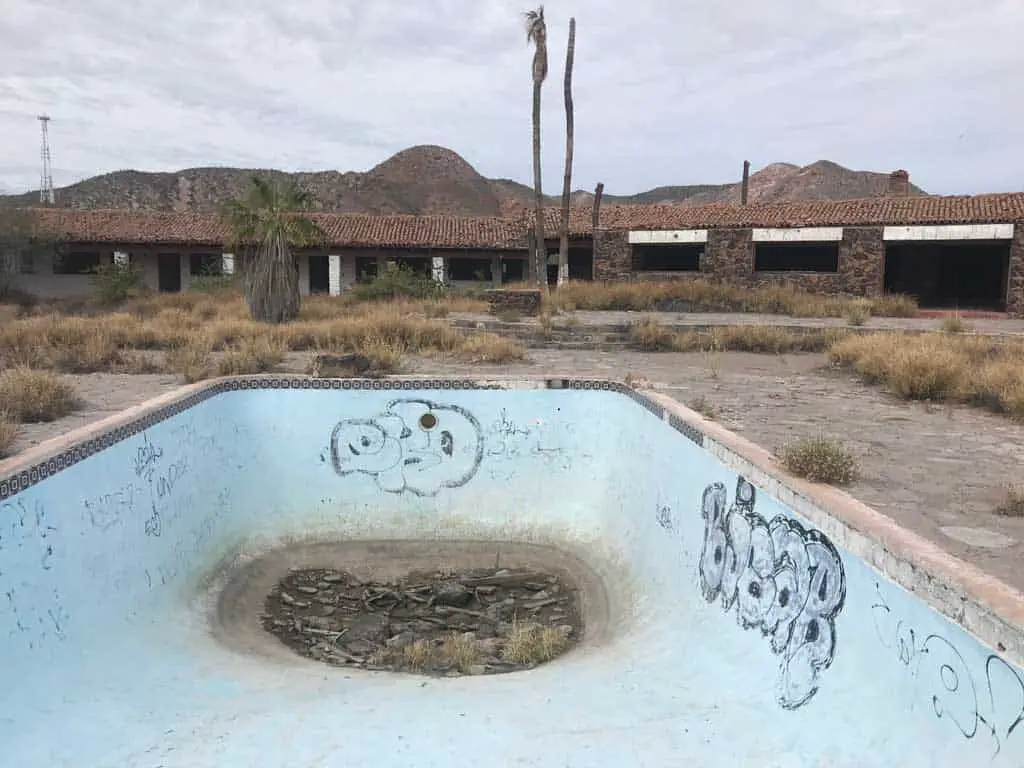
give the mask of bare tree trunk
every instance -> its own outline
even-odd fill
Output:
[[[592,276],[595,280],[597,276],[597,232],[600,222],[600,207],[603,195],[604,187],[603,182],[599,182],[596,186],[594,196],[592,214],[592,227],[591,231],[592,247]]]
[[[536,278],[543,291],[547,293],[547,259],[544,222],[544,213],[541,166],[541,133],[540,129],[541,111],[541,94],[542,80],[535,77],[533,83],[533,111],[532,115],[533,133],[533,155],[535,210],[534,261],[536,273]]]
[[[557,285],[561,286],[568,282],[569,276],[568,260],[569,242],[569,223],[571,183],[574,143],[574,115],[572,95],[572,73],[574,57],[576,23],[574,18],[570,18],[564,82],[564,96],[566,116],[566,142],[565,161],[562,196],[561,225],[558,261]]]

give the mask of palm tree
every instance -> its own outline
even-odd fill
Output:
[[[547,292],[547,256],[544,231],[544,209],[541,173],[541,135],[540,131],[541,103],[541,89],[548,73],[547,37],[543,6],[539,6],[537,10],[532,10],[525,13],[528,43],[534,44],[534,54],[532,64],[533,96],[532,119],[533,161],[535,204],[534,260],[536,277],[543,290]]]
[[[300,295],[297,263],[292,253],[292,248],[313,246],[326,241],[326,234],[315,222],[301,214],[311,209],[311,196],[292,185],[282,187],[253,175],[249,190],[241,199],[229,201],[224,205],[221,216],[231,233],[230,242],[244,252],[243,268],[245,296],[253,319],[261,322],[280,323],[295,319],[300,309]]]
[[[564,79],[564,96],[566,116],[566,144],[562,199],[560,240],[559,247],[557,285],[564,285],[568,280],[569,219],[574,139],[574,121],[572,91],[572,74],[575,44],[575,19],[570,17],[569,32]]]

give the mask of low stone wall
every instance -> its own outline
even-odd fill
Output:
[[[504,313],[515,313],[524,315],[535,316],[540,315],[542,296],[540,289],[520,289],[514,290],[496,289],[485,291],[485,299],[488,303],[490,313],[496,315]]]

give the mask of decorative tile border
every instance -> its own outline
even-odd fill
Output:
[[[439,378],[344,379],[299,377],[242,376],[218,380],[183,398],[151,411],[140,417],[76,444],[57,454],[10,475],[0,478],[0,502],[9,499],[47,478],[87,458],[219,394],[234,391],[277,389],[403,391],[430,390],[478,390],[517,389],[515,380],[506,383],[484,382],[473,379]],[[667,420],[672,427],[697,444],[703,446],[703,434],[698,430],[644,395],[623,383],[609,380],[573,379],[548,379],[543,382],[545,388],[613,392],[625,395],[660,419]]]

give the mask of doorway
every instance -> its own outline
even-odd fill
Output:
[[[887,292],[908,294],[916,297],[923,308],[1005,311],[1010,250],[1010,241],[940,241],[934,242],[885,244],[884,286]]]
[[[329,260],[329,256],[325,254],[312,254],[308,256],[309,272],[309,292],[311,295],[326,294],[330,293]]]
[[[180,292],[182,288],[181,269],[181,256],[177,253],[159,253],[158,258],[158,290],[161,292]]]

